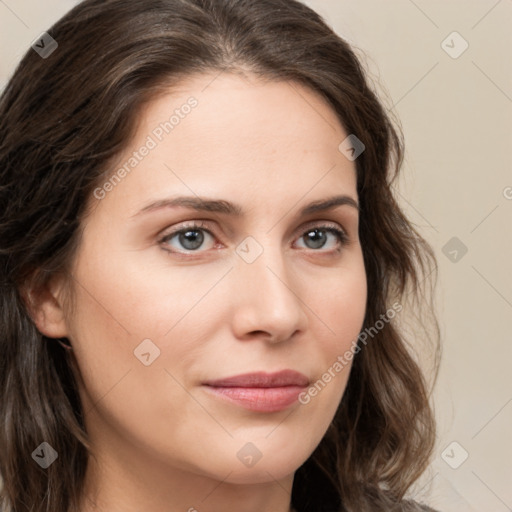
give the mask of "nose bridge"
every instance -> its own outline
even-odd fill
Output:
[[[249,236],[237,249],[239,256],[237,264],[237,280],[240,284],[237,303],[237,316],[244,325],[238,326],[247,332],[252,331],[264,331],[279,339],[285,339],[293,334],[296,330],[304,327],[305,315],[299,293],[291,276],[282,246],[270,236],[259,236],[259,240]]]

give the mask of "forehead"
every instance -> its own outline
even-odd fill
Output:
[[[333,109],[319,94],[298,83],[266,80],[223,73],[219,75],[197,75],[189,78],[150,101],[140,113],[135,136],[118,160],[114,169],[124,167],[128,176],[115,188],[123,191],[124,198],[136,202],[136,196],[154,196],[166,190],[176,190],[176,194],[256,198],[259,192],[267,197],[278,196],[281,201],[295,201],[315,188],[321,196],[352,192],[355,197],[356,182],[355,165],[340,152],[339,145],[348,136]],[[266,187],[257,186],[264,182]]]
[[[212,145],[238,141],[246,152],[255,147],[261,152],[263,143],[271,143],[269,149],[316,150],[337,148],[344,130],[334,110],[318,93],[296,82],[273,81],[254,77],[222,73],[218,75],[194,75],[176,86],[167,94],[163,94],[148,104],[141,114],[142,123],[138,134],[143,135],[167,120],[172,120],[172,138],[179,138],[181,132],[193,131],[197,141]],[[192,110],[186,106],[192,98],[198,103]],[[180,142],[192,144],[190,140],[183,138]],[[304,146],[304,138],[309,143]]]

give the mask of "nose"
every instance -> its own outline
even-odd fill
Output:
[[[304,302],[305,288],[305,280],[299,280],[294,275],[280,248],[271,248],[267,245],[260,256],[252,263],[248,263],[240,258],[237,263],[232,276],[236,285],[232,326],[235,336],[239,339],[263,339],[272,343],[277,343],[291,339],[293,335],[306,329],[308,320],[305,310],[307,307]]]

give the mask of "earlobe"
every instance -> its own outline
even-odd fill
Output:
[[[31,317],[38,330],[47,337],[54,338],[61,338],[69,336],[64,311],[63,293],[62,295],[60,283],[54,281],[38,288],[25,288],[22,293]]]

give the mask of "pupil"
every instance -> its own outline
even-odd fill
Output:
[[[325,234],[322,230],[315,229],[308,232],[308,235],[313,243],[314,248],[318,248],[323,246],[325,242]]]
[[[180,235],[180,243],[188,249],[195,249],[201,246],[202,242],[203,242],[204,236],[201,231],[190,230]]]

